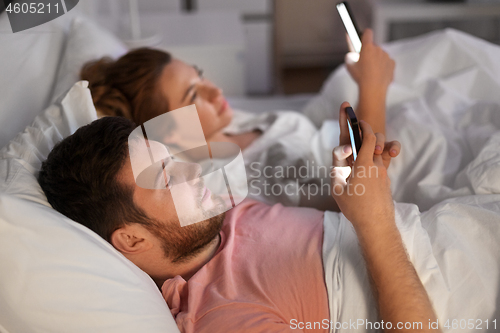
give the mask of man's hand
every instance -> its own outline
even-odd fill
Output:
[[[378,88],[376,89],[386,90],[389,85],[392,81],[394,76],[395,63],[383,49],[373,43],[373,33],[371,29],[366,29],[362,36],[362,48],[357,62],[354,61],[352,52],[347,54],[345,59],[346,67],[350,74],[360,87],[368,87],[372,89]]]
[[[421,323],[420,329],[407,331],[411,332],[436,332],[428,328],[427,322],[437,320],[430,300],[415,270],[406,253],[402,239],[395,222],[394,209],[386,166],[392,157],[392,148],[385,154],[384,136],[375,134],[368,123],[361,121],[363,140],[357,159],[353,162],[351,157],[352,153],[347,132],[345,109],[350,104],[342,103],[339,120],[341,130],[340,145],[333,150],[332,194],[342,212],[354,227],[371,278],[374,295],[377,300],[381,318],[396,328],[398,323]],[[389,147],[400,148],[399,143],[391,143]]]
[[[383,163],[386,169],[390,167],[391,160],[399,155],[401,150],[401,146],[400,142],[396,141],[385,142],[385,135],[381,133],[376,133],[376,142],[374,154],[377,155],[381,155]],[[340,146],[348,145],[350,149],[350,140],[347,122],[347,115],[345,111],[346,107],[350,106],[348,102],[344,102],[340,107],[339,116],[339,122],[340,132],[339,145],[338,149],[344,149]],[[352,166],[353,162],[352,152],[349,150],[349,152],[347,155],[347,160],[350,166]],[[342,158],[345,155],[337,155]]]
[[[393,206],[390,188],[390,181],[387,175],[387,169],[384,163],[390,164],[391,150],[396,157],[399,152],[400,144],[395,142],[388,145],[389,149],[385,149],[384,136],[374,134],[369,124],[363,121],[360,122],[363,136],[363,142],[356,161],[353,163],[346,117],[345,108],[350,105],[344,102],[341,107],[339,118],[341,132],[340,137],[340,146],[333,150],[332,194],[342,212],[354,224],[367,222],[375,214],[381,218],[391,218],[393,214]]]

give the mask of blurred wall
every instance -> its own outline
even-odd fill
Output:
[[[243,51],[234,55],[240,58],[243,68],[242,80],[243,92],[249,94],[267,94],[273,91],[272,14],[272,0],[138,0],[141,22],[146,30],[155,30],[152,23],[157,20],[158,16],[165,15],[165,20],[177,21],[174,16],[188,15],[185,10],[188,1],[194,9],[192,13],[193,17],[198,14],[202,20],[213,13],[235,13],[239,16],[240,27],[235,27],[234,22],[221,20],[210,24],[212,29],[207,28],[206,36],[202,30],[192,41],[193,50],[202,45],[213,43],[213,36],[209,36],[209,30],[226,30],[227,34],[231,35],[228,41],[234,48],[242,45]],[[128,8],[129,0],[82,0],[81,10],[110,30],[116,33],[122,38],[126,39],[129,32]],[[186,24],[167,23],[161,24],[154,23],[159,33],[168,36],[163,40],[170,40],[173,33],[185,35]],[[236,43],[230,30],[238,30],[242,30],[241,41]],[[218,74],[229,76],[229,68],[218,68]],[[233,91],[236,86],[228,86],[225,91]],[[161,32],[167,25],[171,30]],[[217,59],[212,59],[215,65]],[[235,63],[240,60],[234,59]],[[181,22],[182,18],[176,22]]]
[[[347,49],[345,30],[336,9],[337,1],[327,0],[316,0],[312,1],[302,0],[275,0],[275,32],[277,56],[283,67],[317,66],[330,65],[342,59]],[[371,23],[371,6],[369,0],[350,0],[349,2],[360,29],[368,28]]]

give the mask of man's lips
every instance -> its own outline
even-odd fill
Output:
[[[208,197],[209,199],[211,195],[211,191],[207,188],[205,186],[205,190],[202,197],[202,201],[201,199],[202,202],[208,199]]]

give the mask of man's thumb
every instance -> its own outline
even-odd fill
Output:
[[[342,145],[334,148],[333,153],[332,151],[333,162],[333,166],[348,166],[347,159],[352,153],[352,149],[349,143],[345,145]]]

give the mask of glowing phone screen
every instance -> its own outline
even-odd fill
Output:
[[[355,51],[358,53],[361,51],[361,46],[362,46],[360,38],[357,32],[354,24],[344,3],[341,3],[337,4],[337,9],[340,15],[346,29]]]

